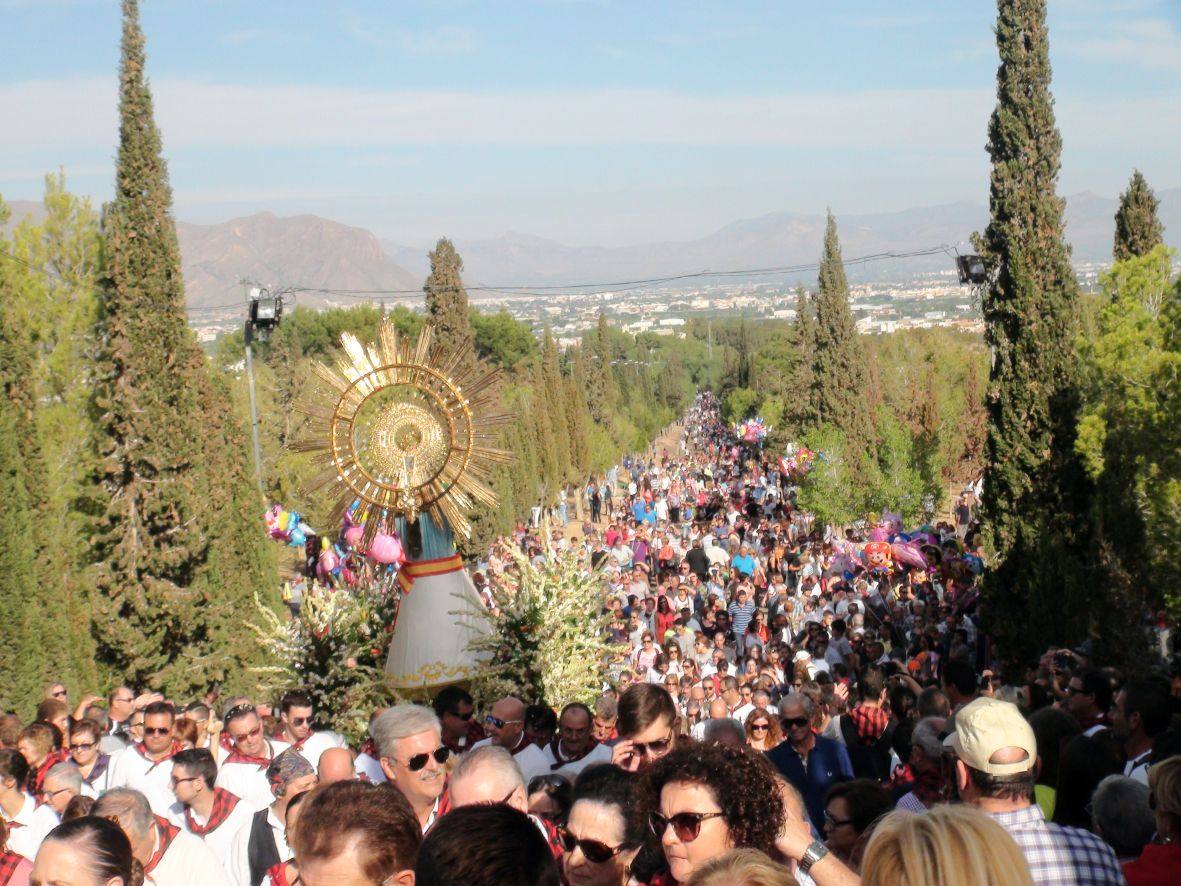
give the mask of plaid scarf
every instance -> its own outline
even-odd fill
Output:
[[[287,870],[288,862],[279,862],[268,869],[266,874],[268,883],[272,886],[292,886],[287,874]]]
[[[21,862],[25,860],[22,856],[8,850],[4,850],[0,855],[0,886],[6,886],[15,874]]]
[[[172,825],[165,819],[159,816],[154,816],[157,835],[157,847],[143,868],[145,874],[150,874],[163,858],[169,847],[180,831],[179,827]]]
[[[945,787],[943,773],[939,766],[927,771],[917,773],[911,789],[914,794],[923,804],[929,808],[942,801]]]
[[[260,770],[264,770],[269,766],[272,761],[274,756],[272,747],[268,740],[267,748],[272,754],[268,757],[254,756],[246,754],[236,748],[228,756],[225,760],[223,765],[233,763],[252,764],[257,766]]]
[[[155,767],[169,760],[178,753],[184,750],[184,745],[175,741],[170,744],[167,754],[158,760],[152,760],[145,748],[142,742],[131,745],[141,757],[148,760],[152,763],[148,771],[152,771]]]
[[[35,770],[31,770],[27,778],[27,791],[35,797],[39,797],[43,788],[45,778],[49,770],[55,765],[70,759],[69,751],[64,748],[51,752]],[[39,799],[37,805],[41,805]]]
[[[868,743],[877,741],[885,731],[890,717],[883,708],[860,705],[850,711],[849,716],[856,730],[859,739]]]
[[[202,837],[216,829],[227,820],[239,801],[237,796],[221,788],[215,788],[213,795],[213,805],[208,819],[204,825],[198,825],[193,818],[190,808],[185,809],[184,817],[186,825],[189,831]]]

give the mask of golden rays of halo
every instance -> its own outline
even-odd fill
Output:
[[[400,336],[388,319],[383,319],[375,343],[367,346],[351,333],[341,334],[342,350],[334,364],[314,361],[312,382],[296,408],[310,418],[303,436],[290,448],[311,453],[319,471],[308,483],[309,494],[330,489],[335,498],[329,519],[339,522],[354,502],[360,503],[353,521],[365,523],[363,545],[367,548],[377,531],[393,532],[395,518],[401,515],[412,521],[424,512],[466,538],[472,529],[466,515],[479,504],[494,506],[498,498],[489,485],[494,466],[510,462],[513,454],[496,446],[493,429],[512,420],[512,414],[498,410],[497,379],[500,371],[434,344],[434,327],[425,324],[416,341]]]

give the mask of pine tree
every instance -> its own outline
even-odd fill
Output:
[[[1144,256],[1163,241],[1163,228],[1158,216],[1159,202],[1140,171],[1135,169],[1127,189],[1121,196],[1119,207],[1115,216],[1114,259],[1120,261],[1133,257]]]
[[[435,328],[435,341],[449,353],[461,352],[466,355],[459,365],[468,369],[474,362],[473,338],[468,299],[461,277],[463,262],[449,238],[441,238],[437,243],[435,250],[429,253],[431,272],[424,285],[427,319]]]
[[[864,353],[860,344],[849,305],[849,290],[842,259],[835,218],[829,211],[823,253],[819,270],[819,289],[814,299],[815,317],[815,342],[813,366],[814,407],[819,421],[831,424],[840,429],[852,451],[869,451],[873,437],[872,421],[865,403],[866,374]]]
[[[120,128],[115,197],[104,212],[105,275],[100,292],[99,340],[94,401],[99,464],[91,542],[96,594],[93,629],[100,659],[118,678],[183,697],[203,693],[214,679],[240,688],[251,681],[245,668],[257,655],[240,622],[255,593],[277,585],[269,552],[253,517],[263,505],[245,470],[245,439],[222,383],[211,378],[202,352],[186,320],[178,244],[171,212],[171,194],[145,73],[144,41],[135,0],[125,0],[120,78]]]
[[[983,298],[986,338],[994,353],[988,399],[987,471],[984,484],[984,512],[996,559],[986,579],[986,612],[1004,655],[1013,663],[1028,661],[1048,644],[1078,642],[1086,631],[1090,607],[1086,605],[1088,552],[1085,526],[1089,489],[1073,451],[1077,405],[1074,344],[1078,319],[1077,286],[1063,238],[1063,201],[1055,192],[1062,147],[1053,112],[1045,0],[999,0],[997,39],[1000,57],[997,106],[990,121],[988,149],[992,160],[990,222],[982,241],[993,265],[992,280]],[[1095,618],[1109,614],[1096,609]]]

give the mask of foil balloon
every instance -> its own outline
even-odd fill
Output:
[[[404,561],[403,549],[400,541],[396,536],[379,532],[375,536],[367,553],[370,558],[379,563],[388,564]]]
[[[888,573],[892,570],[893,552],[889,543],[883,539],[867,542],[863,550],[863,555],[866,567],[871,573]]]

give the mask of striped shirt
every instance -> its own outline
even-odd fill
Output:
[[[756,607],[752,602],[748,601],[744,606],[734,602],[730,604],[727,610],[731,618],[732,626],[732,633],[739,638],[743,637],[756,611]]]

